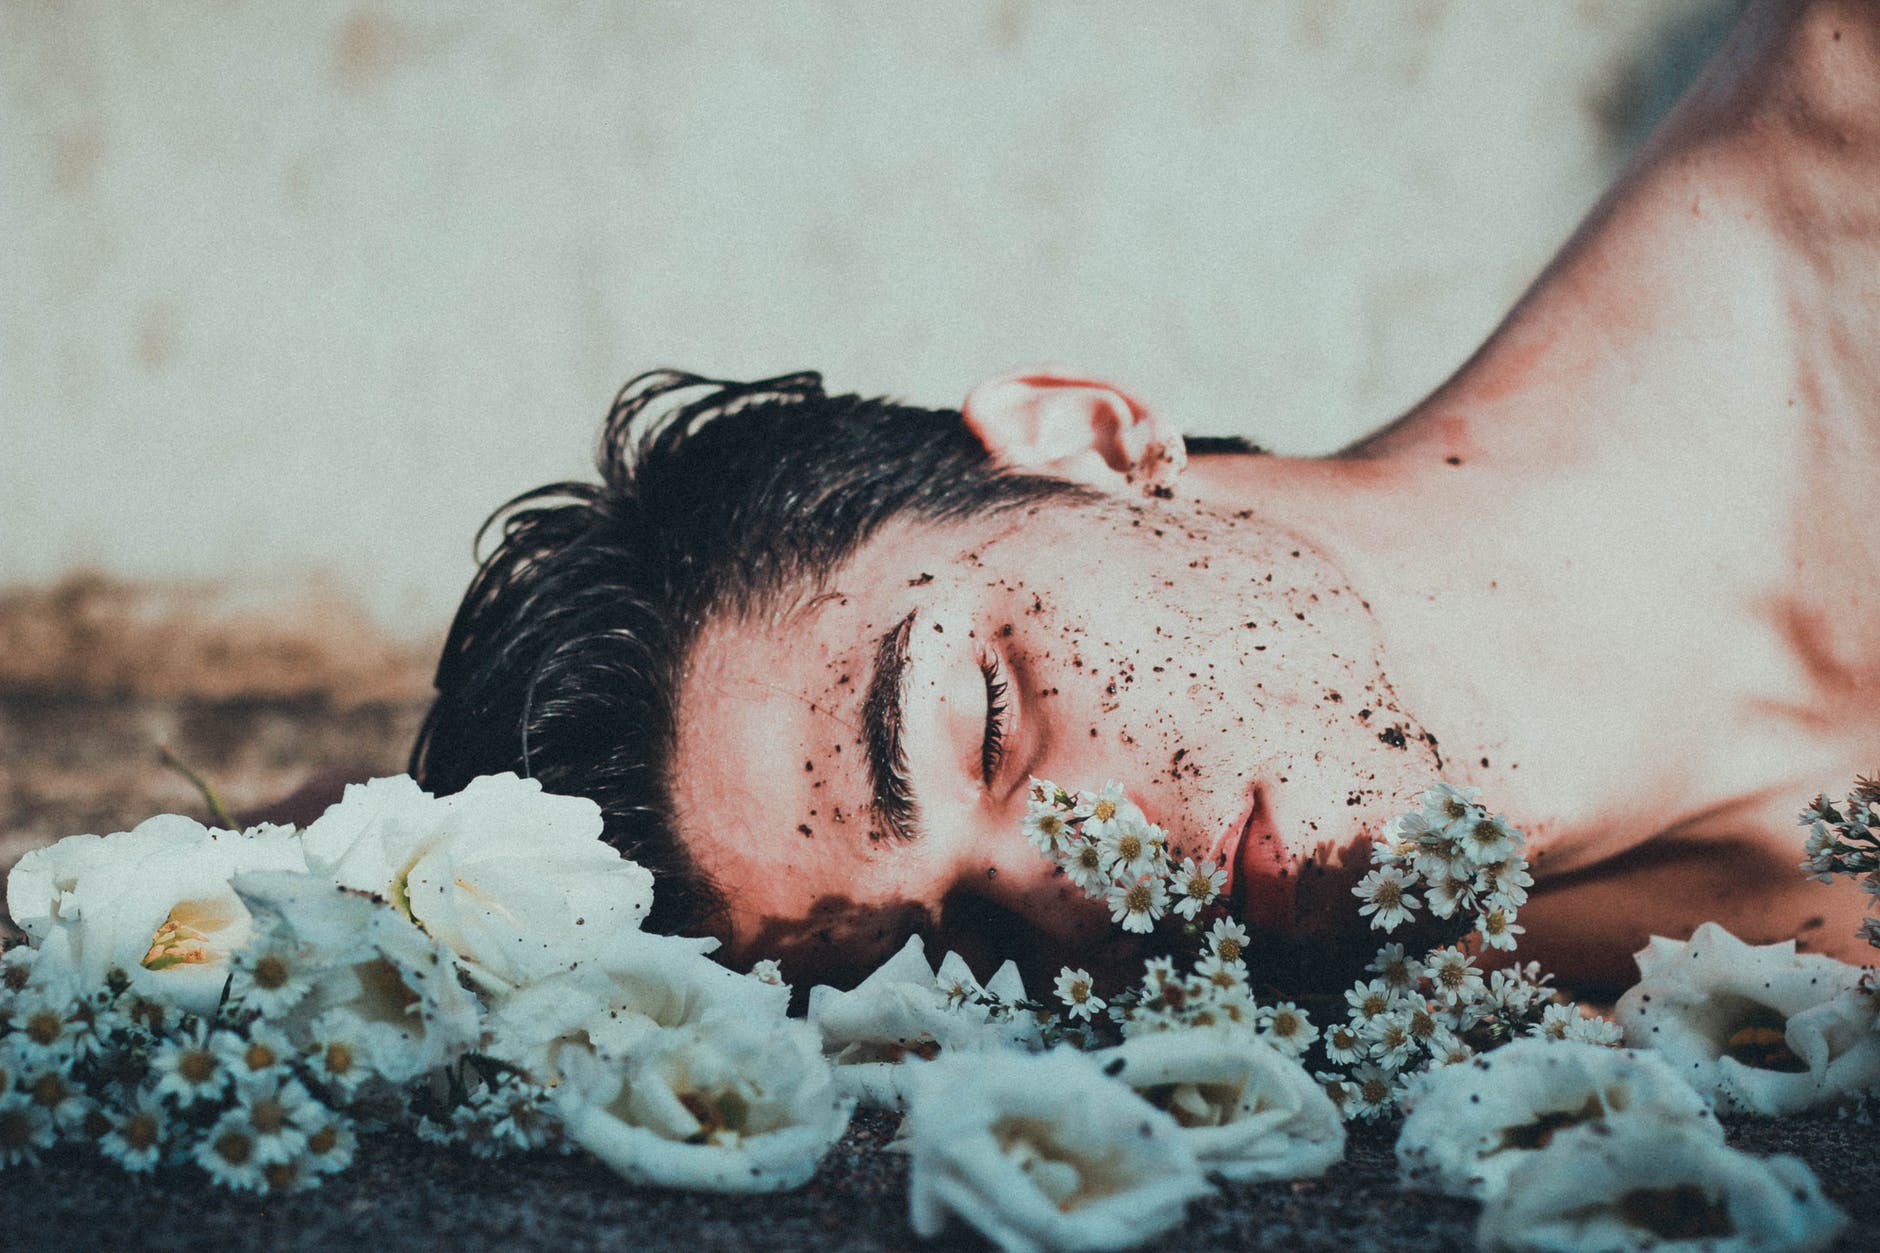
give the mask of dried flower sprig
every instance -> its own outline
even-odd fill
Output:
[[[1808,877],[1825,883],[1842,876],[1859,881],[1870,897],[1869,909],[1880,906],[1880,772],[1871,778],[1859,778],[1842,806],[1837,807],[1821,794],[1799,815],[1799,823],[1809,829],[1804,861],[1799,865]],[[1880,947],[1880,918],[1870,917],[1864,920],[1859,933],[1876,947]]]

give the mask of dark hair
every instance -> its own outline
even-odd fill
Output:
[[[701,627],[715,615],[765,613],[777,598],[824,579],[880,526],[900,516],[941,522],[1053,499],[1090,499],[1092,493],[1061,480],[1000,471],[954,410],[930,410],[851,395],[826,396],[819,375],[805,372],[743,385],[663,370],[641,375],[623,388],[606,422],[598,455],[599,483],[557,483],[527,493],[497,510],[477,536],[500,526],[500,543],[484,559],[455,617],[435,676],[437,694],[412,754],[412,772],[429,790],[454,793],[478,775],[510,770],[539,779],[549,791],[590,797],[603,810],[606,841],[653,872],[657,889],[648,927],[673,934],[713,929],[724,904],[706,869],[694,863],[675,833],[668,776],[676,738],[678,676]]]

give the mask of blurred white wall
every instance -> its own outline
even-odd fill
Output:
[[[395,629],[429,633],[446,621],[469,574],[471,532],[493,505],[543,480],[581,474],[610,396],[631,373],[662,364],[739,377],[818,367],[833,386],[951,405],[980,375],[1048,359],[1114,375],[1197,431],[1247,433],[1282,451],[1327,451],[1388,418],[1442,379],[1481,338],[1592,202],[1632,141],[1728,25],[1723,0],[1519,4],[994,2],[499,4],[0,2],[0,585],[45,582],[79,566],[131,577],[282,586],[321,571]]]

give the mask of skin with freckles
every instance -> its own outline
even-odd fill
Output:
[[[1243,830],[1263,851],[1266,873],[1242,892],[1255,919],[1278,932],[1312,927],[1285,879],[1319,873],[1438,771],[1436,746],[1390,691],[1373,616],[1322,552],[1271,522],[1183,500],[1151,500],[1028,510],[949,526],[908,525],[874,538],[823,587],[763,621],[722,621],[694,647],[682,689],[676,801],[683,837],[729,891],[733,947],[758,952],[799,949],[814,967],[878,962],[913,922],[968,947],[992,909],[1008,923],[1019,955],[1082,960],[1107,937],[1108,916],[1017,835],[1032,776],[1092,787],[1116,778],[1168,833],[1172,856],[1220,861]],[[895,834],[875,808],[862,711],[879,640],[908,618],[903,754],[920,818],[912,839]],[[985,747],[990,692],[1000,689],[1002,753],[988,775]],[[803,932],[806,901],[855,925]]]
[[[1648,935],[1682,936],[1712,918],[1744,937],[1864,960],[1862,894],[1803,881],[1798,808],[1880,768],[1880,154],[1880,8],[1869,3],[1765,1],[1485,346],[1432,397],[1367,440],[1331,458],[1181,456],[1170,428],[1123,389],[1056,368],[1003,376],[968,397],[966,423],[1007,464],[1084,483],[1106,499],[876,533],[830,579],[752,617],[712,622],[689,654],[671,782],[682,838],[727,896],[732,956],[778,955],[813,977],[861,973],[918,927],[983,958],[1019,956],[1036,972],[1124,960],[1104,910],[1082,898],[1018,834],[1029,776],[1090,790],[1116,778],[1169,833],[1172,853],[1233,862],[1236,908],[1276,946],[1335,980],[1338,950],[1367,940],[1348,889],[1378,827],[1436,778],[1473,785],[1528,834],[1536,879],[1522,949],[1578,988],[1622,988]],[[920,828],[910,840],[893,829],[868,762],[870,676],[886,652],[904,657],[901,749]],[[1002,752],[988,752],[988,709],[1001,704]]]

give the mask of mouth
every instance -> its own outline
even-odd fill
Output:
[[[1238,821],[1226,831],[1212,853],[1227,871],[1226,893],[1235,916],[1252,925],[1270,931],[1286,931],[1294,918],[1297,890],[1294,859],[1282,841],[1267,804],[1265,789],[1256,784]]]

